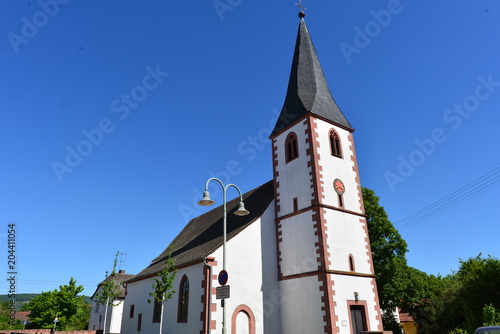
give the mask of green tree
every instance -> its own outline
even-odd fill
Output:
[[[98,303],[105,306],[105,312],[104,321],[103,334],[106,334],[106,328],[108,308],[116,306],[121,302],[115,303],[116,298],[120,296],[121,293],[120,288],[120,284],[115,280],[116,272],[116,268],[120,251],[116,251],[113,267],[111,273],[107,278],[104,283],[100,285],[101,290],[96,294],[97,302]]]
[[[430,320],[430,314],[427,309],[429,299],[436,295],[441,283],[439,277],[431,276],[407,265],[406,253],[408,252],[408,245],[389,219],[385,210],[379,203],[379,199],[372,190],[362,187],[362,192],[373,259],[380,305],[383,313],[382,317],[384,329],[391,330],[395,333],[401,332],[400,325],[393,313],[398,306],[408,311],[415,317],[419,319],[420,328],[428,328]]]
[[[10,317],[11,313],[11,309],[10,307],[11,305],[9,301],[0,301],[0,330],[24,329],[24,325],[18,320],[16,319],[13,321]]]
[[[60,317],[66,320],[66,330],[74,327],[75,318],[72,318],[77,314],[79,310],[85,303],[85,296],[78,296],[84,289],[83,285],[77,286],[75,278],[71,278],[69,284],[67,285],[60,286],[60,290],[56,292],[56,300]]]
[[[172,297],[177,291],[173,289],[173,282],[175,279],[177,273],[177,269],[175,265],[175,260],[171,257],[173,248],[173,244],[169,245],[165,267],[159,272],[157,277],[152,285],[153,292],[150,292],[150,296],[154,298],[160,305],[160,326],[159,333],[162,334],[163,318],[163,314],[164,302],[172,298]],[[153,302],[153,300],[148,300],[149,303]]]
[[[495,313],[500,307],[500,292],[498,288],[500,284],[500,260],[491,256],[484,258],[480,254],[476,257],[470,258],[464,261],[460,259],[460,266],[458,271],[449,276],[456,283],[447,291],[447,295],[443,296],[438,300],[442,302],[436,305],[436,318],[437,328],[436,332],[449,329],[460,328],[472,333],[478,327],[483,326],[485,322],[496,322],[496,317]],[[445,297],[448,298],[447,302],[443,302]]]
[[[479,256],[460,262],[459,271],[443,277],[430,275],[406,265],[407,244],[389,220],[384,208],[379,205],[379,199],[372,190],[363,187],[362,191],[375,270],[380,304],[383,314],[384,328],[392,330],[396,333],[401,331],[392,314],[396,307],[402,307],[409,311],[416,321],[419,328],[419,333],[433,334],[454,333],[473,333],[477,327],[500,323],[500,261],[496,258],[489,256],[485,258]]]
[[[62,285],[56,290],[45,292],[31,299],[26,308],[31,311],[30,316],[31,323],[30,328],[54,328],[54,318],[58,318],[57,328],[64,330],[74,330],[85,329],[88,324],[89,316],[80,311],[88,307],[84,296],[77,295],[85,289],[81,285],[77,286],[75,278],[71,278],[68,285]]]
[[[500,311],[491,304],[487,305],[485,305],[483,309],[483,325],[486,326],[500,326]]]
[[[377,276],[377,282],[380,305],[386,316],[384,319],[385,328],[394,326],[392,313],[395,307],[400,306],[402,302],[407,296],[405,297],[408,278],[408,268],[406,260],[407,244],[393,225],[389,220],[384,208],[379,203],[379,199],[372,190],[366,188],[362,188],[362,192],[366,216],[375,272]]]

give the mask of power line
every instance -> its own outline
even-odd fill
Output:
[[[476,196],[483,192],[492,188],[500,183],[500,167],[497,167],[479,178],[462,187],[456,191],[441,199],[406,217],[396,222],[394,226],[400,230],[408,229],[428,219],[452,208],[463,202]]]

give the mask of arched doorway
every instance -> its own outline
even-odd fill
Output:
[[[255,317],[253,313],[250,308],[246,305],[241,305],[237,306],[232,315],[231,324],[231,330],[232,334],[255,334]]]

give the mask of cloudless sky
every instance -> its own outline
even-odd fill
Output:
[[[196,205],[207,179],[214,175],[246,192],[272,179],[271,145],[267,138],[284,101],[299,20],[294,0],[142,1],[51,0],[29,1],[5,0],[0,3],[0,275],[8,279],[8,225],[15,223],[17,293],[51,291],[74,276],[89,296],[111,268],[116,251],[123,253],[120,267],[133,275],[146,267],[171,241],[188,220],[208,210]],[[471,1],[460,0],[320,1],[306,0],[307,24],[334,98],[353,127],[362,185],[374,190],[409,247],[408,264],[430,274],[448,274],[459,268],[459,260],[483,254],[500,257],[499,148],[500,130],[500,4],[497,0]],[[7,280],[0,282],[0,294],[9,293]],[[221,204],[220,190],[213,186],[214,198]],[[237,195],[230,190],[229,199]]]

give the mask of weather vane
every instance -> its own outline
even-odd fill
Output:
[[[294,4],[297,5],[301,11],[305,11],[307,9],[303,6],[302,1],[303,0],[299,0],[299,2]]]

